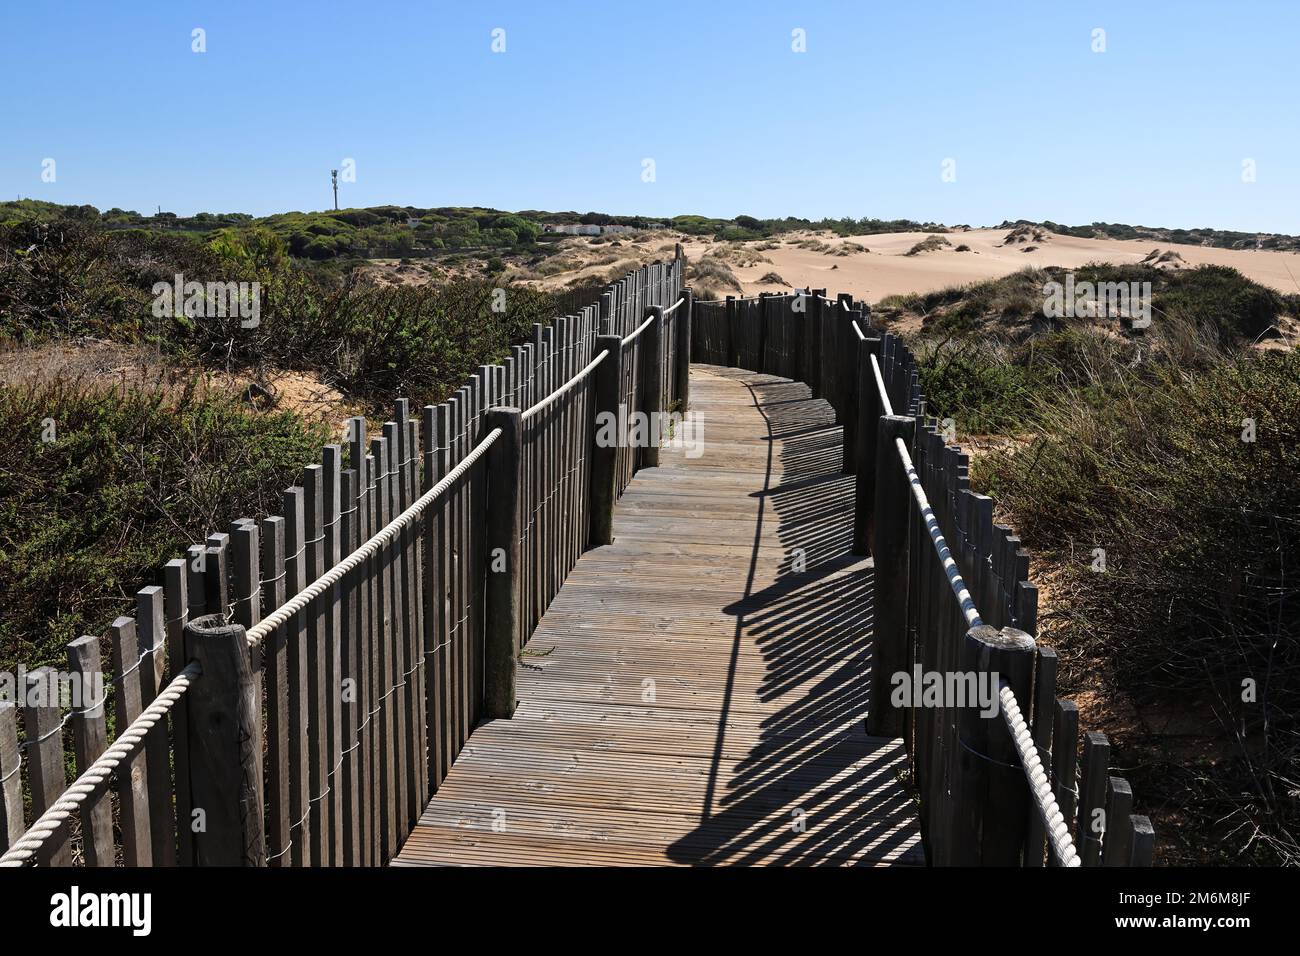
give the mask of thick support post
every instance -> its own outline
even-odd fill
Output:
[[[675,338],[677,349],[675,358],[676,392],[680,406],[679,410],[684,416],[689,407],[690,373],[692,344],[693,292],[685,288],[681,291],[682,301],[676,318],[677,332]]]
[[[640,368],[644,389],[644,407],[641,411],[646,415],[647,425],[647,443],[641,454],[642,467],[658,467],[660,462],[660,451],[664,388],[663,376],[664,368],[662,349],[663,309],[658,306],[649,306],[644,317],[651,321],[641,334],[640,351]]]
[[[622,353],[621,337],[615,335],[602,335],[597,337],[594,347],[594,356],[604,351],[607,355],[596,369],[592,463],[590,494],[590,530],[592,547],[613,543],[613,510],[617,495],[617,459],[618,443],[625,437],[620,434],[619,413]]]
[[[1006,680],[1024,711],[1030,699],[1035,641],[1030,635],[1010,627],[999,630],[987,625],[978,625],[967,632],[961,654],[961,676],[965,686],[978,688],[977,700],[967,700],[958,711],[958,773],[954,792],[952,845],[939,855],[938,862],[965,866],[1019,866],[1026,837],[1030,792],[1013,740],[1008,732],[998,700],[999,682]],[[983,706],[991,694],[992,706]]]
[[[879,352],[880,340],[869,338],[858,343],[856,362],[857,393],[856,398],[858,408],[856,422],[858,458],[855,485],[855,503],[853,549],[855,555],[864,556],[870,553],[870,542],[874,520],[878,422],[882,409],[870,357]]]
[[[223,615],[215,614],[192,619],[184,628],[185,655],[198,663],[202,670],[185,695],[188,760],[191,803],[196,818],[178,821],[180,826],[191,828],[194,866],[265,866],[267,862],[263,808],[263,749],[257,684],[253,681],[245,629],[239,624],[225,624]]]
[[[892,675],[911,672],[911,662],[908,657],[907,620],[909,577],[909,527],[911,490],[895,445],[895,439],[900,438],[911,448],[916,420],[901,416],[881,416],[877,436],[877,472],[874,501],[875,526],[874,555],[874,600],[875,622],[873,643],[871,692],[866,732],[872,735],[891,738],[901,736],[904,725],[904,711],[889,704]]]
[[[484,424],[487,432],[500,428],[501,433],[487,452],[486,566],[484,650],[484,710],[489,719],[511,718],[516,708],[516,638],[520,631],[521,602],[520,513],[522,423],[520,409],[511,407],[500,407],[487,410]]]

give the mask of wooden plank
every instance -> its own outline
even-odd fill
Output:
[[[25,745],[28,756],[33,820],[37,819],[61,797],[67,785],[64,761],[63,723],[57,697],[57,673],[53,668],[43,667],[27,673],[28,684],[23,710],[26,738]],[[64,825],[47,839],[35,855],[36,863],[46,866],[71,866],[73,861],[68,824]]]
[[[1105,828],[1102,858],[1102,866],[1127,866],[1131,861],[1134,837],[1130,815],[1133,804],[1133,793],[1128,781],[1123,778],[1113,776],[1108,778],[1105,814]]]
[[[385,553],[382,549],[367,560],[367,598],[369,609],[365,642],[361,653],[366,686],[365,746],[369,756],[366,762],[367,818],[366,860],[368,865],[378,865],[382,860],[380,819],[382,802],[381,792],[380,734],[382,723],[382,709],[378,649],[381,631],[383,595],[381,573]],[[375,455],[367,453],[365,457],[368,488],[366,514],[371,538],[381,527],[382,488],[377,477],[378,464]]]
[[[396,723],[392,695],[396,684],[393,654],[396,625],[394,610],[395,587],[394,582],[395,544],[391,544],[380,550],[381,559],[375,573],[378,586],[379,617],[375,643],[375,664],[376,672],[375,705],[377,709],[379,757],[377,765],[379,778],[378,862],[386,862],[392,851],[396,831],[397,787]],[[391,457],[388,437],[372,439],[371,450],[375,463],[377,518],[376,529],[386,526],[391,519],[393,482],[390,475]]]
[[[154,866],[174,866],[176,861],[175,833],[176,825],[172,801],[172,770],[166,723],[162,720],[150,731],[145,740],[152,854]],[[167,678],[165,597],[163,587],[149,586],[137,592],[135,621],[138,629],[138,651],[141,657],[139,666],[142,708],[151,705],[164,687]]]
[[[343,789],[341,784],[342,740],[342,615],[342,582],[336,582],[324,598],[325,622],[324,642],[326,681],[326,694],[323,708],[328,728],[325,779],[327,794],[323,811],[329,815],[329,844],[327,856],[330,865],[339,866],[343,864],[344,850],[341,829],[343,809]],[[341,486],[342,456],[341,445],[331,444],[325,446],[322,453],[324,553],[323,566],[326,573],[345,557],[341,541],[340,514],[342,510]]]
[[[151,843],[148,783],[148,752],[142,748],[119,766],[115,774],[118,788],[119,824],[122,836],[122,860],[127,867],[152,866],[153,858]],[[115,690],[115,728],[119,736],[143,711],[140,668],[145,664],[140,654],[135,620],[129,617],[118,617],[111,626],[110,631]]]
[[[263,646],[264,692],[263,710],[266,715],[267,756],[266,761],[267,813],[266,839],[269,866],[287,866],[291,861],[288,852],[291,840],[290,763],[291,747],[289,739],[290,727],[289,660],[287,638],[292,622],[288,622],[265,637]],[[261,589],[263,614],[272,613],[285,603],[286,549],[285,519],[279,515],[263,519],[261,530],[263,581]]]
[[[290,865],[305,866],[311,864],[311,813],[310,750],[307,737],[310,720],[309,661],[307,622],[310,611],[309,607],[294,615],[284,626],[287,646],[289,773]],[[306,588],[307,582],[307,554],[304,488],[295,486],[284,492],[282,502],[285,536],[285,601],[290,600]]]
[[[93,636],[82,636],[67,645],[69,671],[80,675],[82,695],[72,721],[75,757],[78,775],[85,772],[108,746],[104,703],[107,695],[98,638]],[[115,851],[110,800],[106,799],[107,788],[85,800],[81,805],[80,812],[84,864],[88,867],[111,867],[115,865]]]
[[[359,733],[360,715],[360,686],[358,649],[361,614],[361,569],[356,569],[345,576],[342,586],[341,615],[341,685],[339,689],[342,719],[342,736],[341,773],[342,801],[341,837],[344,866],[361,866],[361,754]],[[342,552],[350,556],[363,542],[359,539],[357,497],[358,472],[350,467],[341,473],[341,501],[344,507],[340,514],[340,543]]]
[[[1108,774],[1110,744],[1103,733],[1085,732],[1081,766],[1078,821],[1076,829],[1076,845],[1084,867],[1100,865],[1101,853],[1101,840],[1105,827],[1104,811]]]
[[[20,838],[25,831],[21,774],[21,762],[17,739],[17,705],[10,701],[0,701],[0,853],[5,850]]]
[[[664,449],[660,469],[638,472],[617,507],[614,544],[584,552],[564,510],[542,540],[562,584],[551,600],[546,567],[538,568],[539,593],[549,602],[518,667],[519,708],[513,719],[487,721],[476,728],[395,860],[395,864],[863,864],[921,862],[914,805],[896,777],[904,756],[900,742],[868,738],[862,728],[870,644],[870,563],[851,558],[852,504],[830,407],[785,382],[779,414],[830,424],[821,453],[799,452],[801,438],[768,440],[766,393],[743,373],[725,378],[697,368],[691,402],[709,420],[711,438],[701,459],[686,459],[683,449]],[[555,489],[573,507],[571,470],[582,451],[581,405],[563,403],[549,448],[543,433],[525,440],[525,463],[535,451],[537,502]],[[810,548],[812,574],[789,574],[791,534],[814,535],[834,544]],[[576,347],[567,330],[554,354]],[[470,500],[471,528],[482,514]]]
[[[1057,700],[1053,714],[1053,745],[1051,767],[1053,792],[1067,825],[1074,819],[1078,802],[1075,773],[1078,741],[1078,710],[1073,701]],[[1048,866],[1059,865],[1053,856],[1048,857]]]
[[[329,691],[326,608],[329,598],[321,595],[306,608],[307,680],[308,717],[305,729],[308,758],[308,785],[307,804],[310,826],[310,865],[325,866],[331,863],[331,842],[328,797],[330,760],[328,715]],[[304,469],[302,479],[304,510],[304,558],[308,585],[320,577],[326,570],[324,542],[325,532],[324,470],[322,465],[312,463]]]
[[[1058,660],[1055,649],[1039,645],[1036,649],[1036,671],[1033,688],[1032,737],[1040,759],[1044,768],[1050,768]],[[1046,832],[1036,806],[1031,806],[1025,855],[1025,866],[1040,867],[1045,863],[1045,854],[1052,852],[1045,845]]]
[[[174,787],[174,815],[177,822],[177,863],[183,866],[191,865],[193,858],[193,824],[189,776],[189,761],[185,707],[173,707],[170,713],[170,726]],[[163,570],[163,582],[167,649],[167,678],[169,683],[187,663],[184,647],[183,629],[189,615],[188,598],[188,581],[189,567],[186,559],[172,559],[165,564]]]

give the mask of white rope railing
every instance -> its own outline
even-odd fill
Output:
[[[521,414],[521,420],[527,421],[581,383],[607,356],[608,352],[602,352],[566,383],[532,406]]]
[[[962,609],[968,627],[980,626],[981,618],[954,559],[908,452],[904,439],[896,438],[895,443],[915,499],[925,522],[930,539],[948,579],[950,586]]]
[[[1012,689],[1002,680],[1000,687],[1000,709],[1008,731],[1016,746],[1023,769],[1053,852],[1059,864],[1065,867],[1077,867],[1081,864],[1066,822],[1055,797],[1028,727]]]
[[[190,662],[158,696],[64,792],[0,858],[0,867],[20,867],[30,860],[51,836],[55,834],[86,799],[98,791],[118,767],[142,747],[148,732],[158,724],[181,698],[201,671],[198,662]]]
[[[627,346],[635,340],[654,320],[653,315],[646,318],[644,322],[630,334],[621,340],[623,346]]]
[[[663,311],[663,315],[665,318],[677,309],[685,300],[686,297],[682,296],[671,306],[667,308]]]
[[[250,647],[255,647],[266,637],[334,585],[366,559],[391,542],[398,532],[415,520],[426,508],[456,482],[487,450],[501,434],[501,429],[493,429],[469,454],[442,479],[401,514],[343,560],[258,624],[247,630],[247,640]]]
[[[891,402],[884,383],[882,373],[879,364],[874,354],[870,356],[874,376],[879,395],[882,403],[882,414],[890,416],[894,414]]]
[[[1012,689],[1002,680],[999,693],[1001,714],[1019,755],[1019,760],[1054,854],[1061,866],[1079,866],[1080,862],[1066,822],[1053,793],[1036,747]],[[895,438],[895,445],[931,540],[954,595],[960,604],[968,627],[979,627],[983,621],[951,553],[903,439]]]

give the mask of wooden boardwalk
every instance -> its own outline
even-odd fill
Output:
[[[850,556],[853,478],[841,475],[841,435],[830,408],[797,382],[735,369],[696,365],[692,370],[692,409],[704,423],[702,457],[665,447],[660,468],[639,472],[615,510],[615,544],[586,552],[543,617],[520,661],[518,714],[478,726],[393,865],[857,865],[922,862],[915,808],[896,775],[903,766],[901,742],[867,737],[863,729],[870,671],[871,564]]]

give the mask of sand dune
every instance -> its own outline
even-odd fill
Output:
[[[843,239],[828,233],[791,233],[772,240],[737,244],[659,232],[624,238],[617,249],[583,239],[567,240],[564,249],[574,267],[537,282],[544,288],[561,288],[578,278],[606,277],[616,260],[648,261],[663,257],[673,241],[681,241],[689,258],[696,261],[710,253],[722,255],[741,286],[718,292],[748,295],[781,290],[770,278],[774,272],[790,287],[810,287],[850,293],[872,303],[890,295],[929,291],[1006,275],[1028,266],[1078,267],[1093,261],[1133,265],[1149,258],[1154,250],[1175,252],[1182,262],[1166,261],[1160,267],[1218,264],[1232,266],[1255,281],[1287,293],[1300,293],[1300,254],[1292,252],[1230,250],[1187,245],[1161,244],[1150,239],[1127,240],[1085,239],[1049,233],[1021,234],[1006,242],[1010,229],[974,229],[943,234],[950,246],[909,254],[913,247],[934,234],[914,232],[853,236]],[[845,247],[848,243],[863,247],[863,251]]]
[[[910,256],[905,254],[929,234],[912,232],[850,237],[846,240],[868,247],[869,252],[838,256],[785,244],[762,253],[771,261],[733,269],[746,296],[774,289],[757,281],[768,272],[776,272],[793,286],[808,286],[849,293],[872,303],[892,294],[933,291],[947,286],[1002,276],[1031,265],[1077,267],[1093,261],[1121,264],[1139,263],[1156,248],[1176,251],[1190,268],[1207,263],[1232,266],[1253,280],[1283,292],[1300,294],[1300,254],[1269,251],[1229,250],[1187,245],[1161,245],[1150,240],[1110,240],[1084,239],[1048,233],[1045,241],[1002,245],[1007,229],[979,229],[945,234],[953,246]],[[701,256],[713,243],[687,243],[687,256]],[[823,241],[833,248],[843,240],[822,236]],[[970,251],[955,251],[962,245],[970,246]]]

